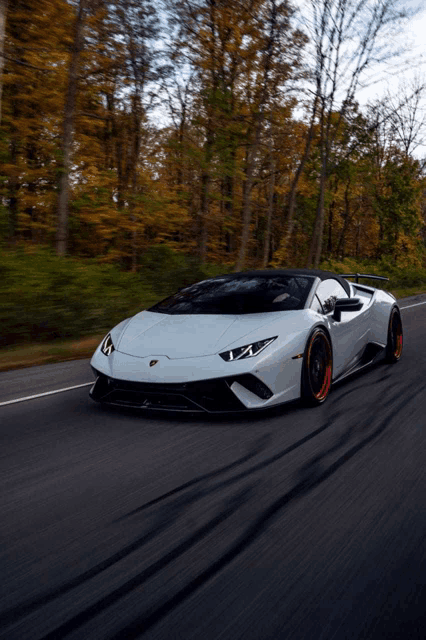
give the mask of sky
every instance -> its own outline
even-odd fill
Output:
[[[412,154],[420,159],[426,158],[426,0],[395,0],[396,7],[400,10],[405,10],[412,16],[393,30],[393,35],[386,40],[381,37],[377,40],[386,52],[386,59],[380,63],[371,63],[364,75],[360,76],[360,81],[354,97],[363,111],[368,104],[383,100],[388,93],[394,105],[404,100],[404,95],[409,96],[412,92],[409,85],[413,82],[425,85],[421,107],[417,120],[424,121],[424,132],[425,144],[419,145]],[[309,32],[309,21],[312,15],[312,0],[290,0],[299,10],[300,21],[302,30]],[[345,48],[346,52],[356,51],[358,43],[355,38],[352,46],[350,42]],[[347,85],[343,82],[341,95],[337,95],[337,103],[345,97]],[[403,93],[403,84],[408,88]],[[306,19],[307,29],[303,27]],[[309,43],[306,50],[309,52]]]
[[[391,90],[397,88],[398,84],[416,76],[424,79],[426,82],[426,3],[415,2],[412,0],[407,0],[404,4],[408,11],[418,9],[418,14],[411,19],[406,25],[404,29],[400,31],[398,40],[395,43],[395,48],[399,46],[405,46],[407,49],[406,53],[387,66],[383,65],[377,69],[376,76],[376,82],[360,92],[358,96],[361,102],[365,102],[376,97],[380,97],[385,93],[387,88]]]
[[[383,97],[388,92],[398,99],[398,88],[404,83],[408,84],[414,80],[425,83],[424,96],[422,102],[422,111],[418,116],[426,119],[426,0],[419,1],[411,0],[405,0],[404,4],[407,10],[417,10],[417,14],[409,20],[404,29],[400,31],[398,39],[395,43],[395,47],[402,45],[406,47],[407,51],[388,65],[382,65],[377,68],[371,84],[358,92],[356,97],[360,105],[365,105]],[[420,144],[412,155],[422,159],[426,158],[426,144]],[[425,127],[425,140],[426,138],[426,125]]]
[[[368,78],[363,79],[366,86],[357,90],[355,97],[361,107],[384,97],[388,92],[398,98],[398,89],[403,82],[408,83],[416,78],[418,82],[425,82],[425,87],[423,105],[425,119],[426,123],[426,0],[400,0],[399,8],[404,8],[408,11],[417,11],[416,15],[411,18],[395,36],[395,41],[390,44],[393,51],[405,48],[405,52],[397,56],[392,60],[388,60],[386,64],[374,65]],[[155,117],[165,125],[168,119],[164,113],[164,109],[160,108],[155,110]],[[414,155],[420,158],[426,158],[426,144],[418,147]],[[304,3],[310,4],[310,0],[292,0],[292,4],[297,7],[303,12]],[[426,124],[425,125],[425,140],[426,138]]]

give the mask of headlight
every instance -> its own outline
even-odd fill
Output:
[[[109,333],[104,340],[101,347],[101,351],[104,355],[109,356],[115,349],[112,341],[111,334]]]
[[[224,352],[219,354],[222,359],[228,362],[232,361],[256,356],[275,340],[279,336],[277,336],[264,340],[256,342],[237,348]]]

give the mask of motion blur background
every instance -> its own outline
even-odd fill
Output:
[[[2,0],[0,4],[1,116],[0,141],[0,342],[9,363],[14,359],[10,348],[31,347],[32,363],[39,361],[38,344],[50,344],[46,361],[87,355],[109,327],[184,285],[207,276],[245,268],[319,266],[340,272],[359,271],[389,275],[388,287],[398,295],[414,294],[425,289],[425,148],[424,15],[413,2],[370,0],[364,4],[312,1],[291,4],[280,0],[200,0],[152,2],[145,0]]]
[[[425,96],[424,67],[426,20],[413,1],[395,0],[265,0],[0,0],[0,637],[9,640],[116,638],[231,640],[425,639],[426,607],[426,394],[426,267]],[[334,386],[328,402],[308,410],[292,404],[274,412],[239,416],[168,416],[104,409],[87,396],[93,381],[88,359],[110,327],[187,284],[214,274],[252,268],[305,266],[389,276],[384,285],[397,295],[404,328],[404,353],[397,365],[380,365]]]

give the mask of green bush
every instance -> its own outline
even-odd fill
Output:
[[[75,338],[104,332],[122,320],[150,306],[160,299],[193,282],[231,271],[231,266],[215,265],[199,265],[195,259],[177,252],[165,245],[157,245],[147,250],[141,258],[141,268],[137,274],[120,271],[116,266],[98,263],[92,259],[59,258],[48,248],[29,248],[19,247],[13,250],[3,249],[0,253],[0,346],[49,341],[54,339]],[[413,267],[401,269],[385,259],[378,263],[363,262],[347,259],[341,262],[333,261],[324,261],[320,267],[339,273],[360,272],[386,276],[390,278],[389,282],[372,281],[364,280],[366,284],[393,290],[415,288],[426,290],[426,270]]]
[[[48,248],[31,249],[22,247],[0,252],[0,346],[13,345],[32,342],[43,342],[55,339],[74,338],[105,332],[120,321],[150,306],[160,299],[189,284],[227,270],[218,266],[199,267],[193,259],[175,251],[166,246],[161,245],[150,249],[143,255],[141,270],[136,274],[120,271],[116,266],[98,263],[92,259],[59,258]]]
[[[100,265],[90,261],[80,261],[69,258],[59,258],[46,248],[29,253],[19,248],[15,251],[4,251],[0,256],[0,312],[1,322],[0,345],[18,344],[33,341],[41,342],[58,338],[76,338],[105,331],[123,319],[132,315],[154,303],[159,297],[137,275],[121,272],[113,265]]]
[[[171,294],[180,288],[209,277],[222,274],[230,270],[230,266],[212,265],[200,265],[196,258],[175,251],[167,245],[155,245],[146,250],[141,259],[141,276],[145,281],[149,283],[153,291],[160,296],[164,297]]]

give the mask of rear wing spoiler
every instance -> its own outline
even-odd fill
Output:
[[[358,283],[358,279],[361,278],[365,278],[378,280],[387,281],[389,280],[389,278],[381,276],[379,276],[371,274],[365,274],[356,273],[352,274],[340,274],[341,277],[346,278],[355,278],[355,282]]]

